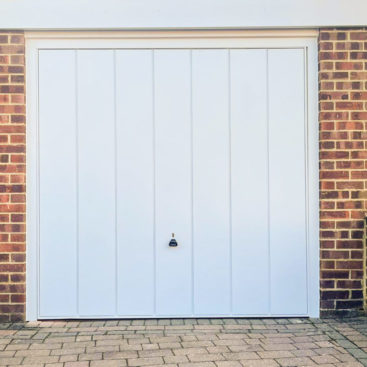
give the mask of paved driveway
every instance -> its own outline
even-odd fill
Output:
[[[201,367],[320,366],[328,367],[335,366],[346,367],[367,366],[367,317],[341,320],[333,319],[323,320],[301,319],[200,319],[81,321],[34,322],[23,324],[0,324],[0,366],[27,365],[31,366],[70,367],[158,366]]]

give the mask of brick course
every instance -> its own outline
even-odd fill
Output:
[[[346,314],[363,307],[364,267],[363,219],[367,210],[367,28],[361,29],[321,29],[319,41],[320,168],[320,224],[321,308],[324,315],[334,313]],[[23,32],[0,32],[0,321],[14,321],[24,318],[25,306],[25,130],[24,37]]]
[[[361,309],[363,305],[364,257],[363,229],[367,206],[367,82],[367,28],[361,29],[321,29],[319,37],[319,61],[320,153],[320,236],[321,280],[321,310],[324,315],[332,313],[345,314]]]
[[[0,31],[0,321],[15,321],[24,319],[25,305],[25,120],[24,45],[24,37],[23,32],[6,32]]]

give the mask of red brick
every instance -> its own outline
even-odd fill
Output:
[[[348,119],[349,115],[348,112],[320,112],[320,120],[331,120],[335,121],[336,120],[344,120]]]
[[[25,303],[25,295],[23,294],[14,294],[16,295],[11,295],[11,302],[14,303]]]
[[[364,217],[367,210],[367,196],[364,192],[367,188],[367,123],[367,48],[363,49],[363,42],[367,43],[367,28],[346,30],[324,29],[320,31],[319,53],[320,143],[320,224],[321,250],[320,254],[321,272],[321,309],[328,310],[358,308],[362,307],[363,247],[363,239]],[[329,288],[345,289],[345,291],[336,290],[327,294]]]
[[[363,247],[363,242],[360,240],[349,240],[351,239],[347,240],[337,241],[336,245],[338,249],[362,249]]]
[[[362,91],[360,92],[352,92],[350,96],[351,100],[367,100],[367,92],[362,92]]]
[[[367,52],[351,52],[350,55],[350,59],[353,60],[366,60],[367,58]]]
[[[319,59],[322,60],[346,60],[348,56],[348,53],[346,52],[326,52],[322,51],[320,52],[319,53]]]
[[[344,299],[348,299],[349,295],[349,291],[346,291],[337,290],[333,291],[324,291],[321,296],[322,300],[327,300]]]
[[[336,264],[336,269],[363,269],[363,262],[361,261],[337,261]]]
[[[4,73],[0,75],[0,217],[0,320],[5,321],[20,321],[24,320],[25,300],[25,179],[25,107],[24,82],[24,37],[23,32],[10,32],[5,36],[0,35],[0,70]]]
[[[11,274],[10,276],[11,282],[16,283],[24,283],[26,278],[25,279],[25,274]]]
[[[330,270],[324,270],[326,271],[321,271],[321,278],[324,279],[348,279],[349,277],[349,272],[346,270],[342,271]]]
[[[322,259],[348,259],[349,257],[349,251],[331,250],[327,250],[325,251],[321,251],[321,255]]]
[[[343,61],[345,62],[336,62],[335,65],[336,70],[363,70],[363,62],[347,62]]]
[[[357,280],[338,280],[337,283],[337,288],[352,289],[361,289],[362,283],[361,285],[361,281]]]
[[[361,31],[357,32],[351,32],[350,35],[350,39],[353,40],[367,40],[367,32],[365,31]]]
[[[336,102],[335,105],[336,110],[361,110],[365,107],[364,106],[363,102],[358,102],[344,101],[342,102]]]

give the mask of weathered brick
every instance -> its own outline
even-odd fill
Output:
[[[0,194],[5,189],[6,195],[0,195],[0,204],[1,226],[0,251],[1,255],[0,262],[0,272],[3,274],[1,278],[0,295],[2,302],[0,309],[1,321],[18,321],[24,317],[25,301],[25,243],[24,239],[25,229],[24,223],[25,211],[24,199],[17,202],[18,195],[25,197],[25,169],[17,164],[25,162],[25,106],[24,83],[24,33],[15,31],[0,35],[0,69],[3,73],[0,79],[0,141],[2,154],[0,158],[0,182],[8,184],[0,187]],[[18,181],[14,182],[13,174],[19,177]],[[13,239],[19,244],[12,243]],[[9,216],[5,222],[5,215]]]
[[[366,195],[362,195],[367,185],[367,153],[362,137],[366,128],[367,112],[366,67],[367,53],[363,51],[363,43],[367,38],[367,28],[360,29],[321,29],[319,40],[319,93],[320,105],[320,208],[321,226],[320,237],[328,241],[321,241],[321,308],[328,311],[360,307],[362,298],[363,252],[363,215],[367,208]],[[356,290],[353,294],[350,289]],[[328,290],[337,288],[340,290]]]

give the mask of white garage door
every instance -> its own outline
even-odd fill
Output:
[[[308,315],[306,141],[305,53],[301,48],[281,49],[46,49],[39,52],[39,318],[151,317]],[[169,246],[173,234],[178,246]]]

